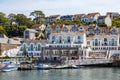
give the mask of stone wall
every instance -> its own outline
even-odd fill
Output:
[[[13,48],[17,48],[18,45],[14,44],[1,44],[0,42],[0,51],[3,52],[4,50],[8,50]]]

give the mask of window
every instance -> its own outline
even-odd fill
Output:
[[[100,32],[101,31],[97,28],[95,31],[96,34],[99,34]]]
[[[26,43],[23,43],[22,48],[21,46],[21,51],[25,50],[27,48]]]
[[[60,28],[58,26],[55,28],[56,32],[60,32]]]
[[[87,41],[87,45],[90,45],[90,41]]]
[[[52,43],[56,42],[55,41],[55,36],[52,36]]]
[[[111,33],[114,34],[116,34],[118,32],[114,29],[112,29]]]
[[[70,36],[67,37],[67,42],[70,43],[71,41],[70,40]]]
[[[68,32],[68,31],[67,27],[64,27],[63,30],[64,32]]]
[[[81,27],[80,26],[79,31],[83,31],[83,28]]]
[[[98,46],[98,39],[95,39],[95,46]]]
[[[78,30],[77,26],[73,26],[72,29],[73,33],[74,32]]]
[[[34,44],[30,44],[30,50],[33,51],[34,49]]]
[[[82,36],[78,36],[77,38],[79,43],[80,43],[81,37]]]
[[[113,37],[111,41],[112,41],[112,46],[116,45],[114,43],[115,41]]]
[[[62,43],[62,36],[59,36],[59,43]]]
[[[104,38],[104,42],[107,42],[107,38]]]
[[[39,52],[41,49],[41,45],[39,43],[37,47],[38,49]]]

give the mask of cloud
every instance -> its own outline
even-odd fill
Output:
[[[9,13],[13,12],[14,14],[14,12],[17,13],[19,12],[24,13],[28,15],[28,13],[34,10],[41,10],[47,14],[47,15],[54,14],[59,14],[57,13],[64,14],[68,14],[81,13],[96,12],[98,11],[102,13],[109,11],[115,11],[120,12],[118,11],[120,7],[119,2],[120,4],[120,0],[1,0],[0,3],[0,11],[3,11]]]

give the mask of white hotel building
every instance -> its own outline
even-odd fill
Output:
[[[120,46],[119,48],[120,40],[119,30],[118,28],[110,27],[105,27],[87,26],[69,25],[64,25],[61,27],[58,25],[54,25],[54,27],[50,25],[48,25],[45,30],[45,35],[47,40],[43,42],[40,41],[36,42],[33,41],[25,42],[21,45],[21,48],[18,54],[22,56],[23,56],[23,50],[26,50],[28,56],[36,57],[40,57],[44,60],[48,60],[57,61],[67,59],[74,59],[91,58],[108,58],[114,54],[120,54],[120,50],[119,52]]]

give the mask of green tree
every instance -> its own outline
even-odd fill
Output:
[[[104,23],[103,23],[98,26],[102,27],[106,27],[108,26]]]
[[[6,14],[1,12],[0,13],[0,25],[5,25],[8,20],[8,18],[6,18]]]
[[[12,22],[15,21],[16,21],[16,17],[17,15],[13,13],[12,13],[8,15],[8,18],[10,22],[10,25],[12,25]]]
[[[27,53],[26,49],[24,49],[22,54],[25,56],[27,55]]]
[[[0,28],[0,34],[5,34],[6,35],[7,34],[5,30],[1,25]]]
[[[79,19],[71,21],[75,24],[81,24],[81,20]]]
[[[17,14],[16,17],[16,21],[20,27],[20,25],[26,25],[26,23],[28,19],[24,14]]]
[[[112,26],[119,27],[120,27],[120,18],[116,18],[116,17],[112,19]]]
[[[39,22],[43,20],[40,20],[45,17],[45,15],[42,11],[38,10],[36,10],[32,12],[31,11],[30,16],[34,16],[35,18],[34,19],[36,23],[41,23]]]
[[[68,25],[73,24],[71,20],[65,20],[64,19],[63,24]]]
[[[38,37],[39,36],[39,32],[36,32],[35,35],[35,37]]]

